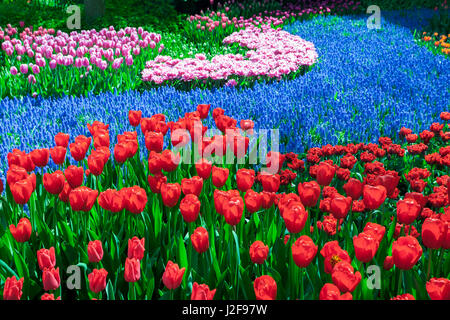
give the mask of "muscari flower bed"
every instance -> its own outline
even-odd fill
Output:
[[[182,92],[166,87],[141,93],[132,92],[83,97],[3,99],[0,103],[2,124],[2,177],[6,184],[1,196],[2,224],[0,272],[4,299],[307,299],[449,299],[449,177],[449,122],[448,60],[416,45],[407,28],[419,11],[412,11],[412,16],[403,18],[392,12],[381,31],[367,31],[365,17],[324,17],[288,26],[284,30],[314,43],[320,59],[311,71],[295,80],[256,84],[248,89],[228,88]],[[249,140],[254,129],[280,129],[281,154],[273,150],[266,157],[280,169],[272,173],[249,163]],[[231,163],[216,163],[204,152],[204,160],[187,163],[172,157],[176,143],[190,145],[195,154],[212,146],[220,159],[220,150],[231,153]],[[82,269],[82,289],[66,290],[67,267],[75,264]],[[370,265],[379,266],[382,272],[381,289],[368,288]],[[200,143],[192,131],[218,127],[220,132]],[[243,142],[245,157],[235,150]],[[174,135],[175,130],[186,130],[181,136]]]

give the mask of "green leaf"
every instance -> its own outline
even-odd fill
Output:
[[[115,300],[114,289],[113,285],[110,279],[107,284],[106,289],[107,299],[110,300]]]
[[[12,275],[16,277],[16,279],[20,279],[20,278],[14,270],[7,265],[4,261],[0,259],[0,266],[1,266],[7,270]]]
[[[187,270],[189,266],[188,264],[188,260],[186,250],[182,236],[180,236],[178,242],[178,250],[180,262],[180,266],[186,268]]]

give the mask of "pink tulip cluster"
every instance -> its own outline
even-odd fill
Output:
[[[229,80],[227,85],[235,85],[236,81],[228,78],[232,76],[245,77],[254,77],[265,76],[280,79],[281,77],[297,70],[302,66],[312,66],[318,57],[314,44],[280,29],[274,29],[267,25],[262,25],[262,28],[251,26],[230,35],[223,40],[224,44],[236,43],[241,46],[249,49],[244,56],[240,54],[227,54],[214,56],[211,60],[207,60],[205,55],[197,54],[194,58],[176,59],[166,56],[159,56],[155,59],[147,62],[146,67],[142,72],[143,81],[150,81],[160,85],[163,81],[178,80],[186,81],[199,80]]]
[[[71,65],[77,68],[86,68],[87,73],[95,66],[104,70],[111,64],[113,69],[117,69],[124,63],[129,66],[133,64],[133,58],[141,53],[141,49],[155,49],[161,40],[161,35],[145,31],[141,28],[128,27],[116,31],[112,25],[99,31],[93,30],[85,30],[78,32],[74,31],[69,34],[41,27],[34,31],[32,27],[27,27],[16,37],[18,30],[9,24],[5,30],[0,29],[1,48],[10,58],[15,54],[16,60],[23,63],[18,67],[10,66],[10,74],[16,75],[20,73],[25,75],[31,70],[33,74],[38,74],[41,68],[48,64],[50,69],[55,69],[58,65],[67,66]],[[30,59],[31,63],[25,63],[24,59]],[[161,53],[162,45],[158,49]]]
[[[207,15],[200,14],[192,15],[188,18],[189,21],[196,24],[196,28],[202,30],[207,30],[211,32],[215,29],[220,27],[224,29],[228,26],[234,26],[234,28],[245,28],[251,25],[271,24],[274,26],[282,25],[285,21],[291,17],[299,17],[310,14],[322,14],[336,12],[342,12],[345,10],[357,10],[360,6],[361,2],[347,1],[343,0],[339,2],[327,0],[308,6],[297,4],[286,4],[283,10],[264,11],[254,15],[250,18],[246,19],[242,16],[229,18],[227,14],[230,10],[229,6],[234,4],[238,6],[241,10],[245,10],[246,6],[241,3],[237,3],[234,0],[228,1],[223,4],[219,3],[218,8],[224,8],[224,12],[217,11],[212,11]],[[267,1],[254,3],[253,7],[263,7]],[[251,9],[253,5],[249,4],[247,9]]]
[[[283,24],[284,19],[273,16],[268,16],[262,17],[261,15],[252,17],[248,19],[234,17],[230,19],[225,13],[217,12],[212,11],[208,16],[202,16],[198,14],[189,17],[190,22],[197,22],[196,28],[202,30],[207,30],[211,32],[218,27],[222,27],[223,30],[228,26],[234,26],[234,28],[246,28],[250,26],[258,26],[264,24],[273,24],[273,26],[277,26]]]

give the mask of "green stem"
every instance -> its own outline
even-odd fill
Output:
[[[431,279],[430,278],[431,269],[432,265],[432,255],[433,253],[431,248],[429,248],[428,253],[428,263],[427,276],[427,280]]]
[[[401,294],[402,284],[403,280],[402,282],[403,270],[401,269],[399,269],[399,273],[397,287],[396,291],[399,296]]]
[[[304,300],[304,285],[305,269],[303,268],[301,268],[301,282],[300,286],[301,286],[300,288],[301,292],[300,299],[303,300]]]

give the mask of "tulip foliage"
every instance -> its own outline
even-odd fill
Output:
[[[8,167],[5,186],[1,180],[0,284],[3,289],[3,299],[69,300],[74,299],[317,299],[328,300],[371,299],[449,299],[450,241],[449,112],[440,113],[441,122],[432,123],[414,143],[406,141],[411,130],[401,127],[398,137],[380,137],[377,143],[355,143],[311,148],[304,154],[269,152],[260,166],[250,162],[251,148],[259,149],[260,141],[253,145],[253,124],[251,120],[238,121],[226,115],[222,108],[210,109],[210,105],[199,105],[196,110],[171,123],[164,114],[144,115],[139,111],[129,110],[129,127],[115,137],[109,136],[109,125],[98,121],[86,124],[91,136],[71,137],[63,132],[55,135],[55,144],[29,153],[14,149],[7,155]],[[211,116],[222,131],[210,138],[203,121]],[[56,171],[48,168],[49,158],[57,165]],[[65,157],[69,151],[76,163],[72,163]],[[145,138],[145,145],[139,145],[138,135]]]

